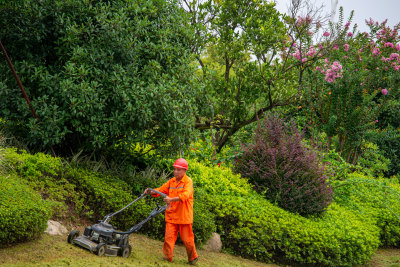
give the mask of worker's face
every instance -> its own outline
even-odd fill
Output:
[[[184,174],[185,176],[186,171],[185,169],[179,168],[174,167],[173,173],[175,178],[179,179],[183,178]]]

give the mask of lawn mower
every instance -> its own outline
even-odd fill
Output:
[[[125,232],[117,231],[117,228],[109,224],[111,217],[123,211],[137,201],[145,197],[145,193],[127,205],[119,211],[106,215],[103,220],[101,220],[96,224],[86,227],[82,236],[78,230],[72,230],[68,236],[68,243],[70,243],[89,250],[91,252],[99,256],[116,256],[129,257],[131,250],[131,246],[129,243],[129,234],[136,232],[147,222],[166,210],[170,205],[166,205],[161,207],[157,204],[157,205],[148,217]],[[164,199],[167,195],[150,188],[149,190],[164,197]]]

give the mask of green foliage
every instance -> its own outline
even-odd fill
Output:
[[[262,261],[275,261],[287,264],[310,264],[330,266],[352,266],[367,262],[379,245],[379,228],[364,221],[363,218],[334,203],[328,209],[322,217],[305,218],[288,212],[273,205],[251,189],[251,185],[238,175],[233,174],[231,170],[224,168],[211,168],[195,162],[189,161],[190,173],[195,185],[201,187],[207,194],[207,200],[216,217],[217,232],[221,234],[225,250],[229,252],[249,258],[255,258]]]
[[[10,173],[14,173],[28,182],[29,186],[40,193],[43,199],[49,200],[53,208],[53,217],[66,219],[74,213],[79,213],[83,208],[83,200],[85,196],[84,191],[79,192],[72,183],[63,176],[63,165],[60,158],[54,158],[48,155],[42,153],[38,153],[33,155],[21,150],[17,150],[13,148],[2,149],[4,154],[3,158],[2,167]]]
[[[364,173],[369,176],[382,176],[389,171],[389,167],[391,163],[389,159],[385,158],[384,151],[379,149],[378,145],[368,142],[364,142],[362,150],[363,150],[361,157],[358,159],[358,163],[359,171]]]
[[[51,216],[51,205],[46,201],[42,199],[40,195],[31,188],[26,182],[15,175],[0,175],[0,244],[5,245],[28,240],[38,237],[47,227],[47,221]]]
[[[187,22],[185,13],[175,1],[105,1],[55,0],[36,1],[20,0],[0,4],[1,16],[0,25],[8,25],[0,28],[0,37],[20,77],[39,118],[38,122],[32,117],[9,69],[5,67],[0,69],[0,105],[0,116],[4,118],[5,130],[16,136],[24,139],[31,147],[42,149],[53,145],[57,152],[65,154],[80,151],[104,150],[111,147],[128,148],[137,143],[156,145],[167,144],[176,146],[187,141],[193,128],[193,117],[197,112],[197,102],[194,97],[199,95],[196,81],[193,77],[194,69],[190,64],[192,60],[190,46],[193,33]]]
[[[381,130],[377,129],[367,132],[366,139],[371,141],[379,146],[379,151],[383,152],[385,158],[389,159],[390,163],[387,170],[385,172],[386,176],[390,176],[400,174],[400,131],[398,128],[396,129],[391,126]]]
[[[193,230],[195,237],[195,242],[201,245],[205,242],[211,237],[212,233],[216,232],[216,228],[215,215],[212,209],[212,205],[207,202],[209,201],[208,194],[202,187],[196,187],[194,194],[194,206]]]
[[[340,205],[345,206],[360,216],[371,225],[376,225],[380,230],[380,237],[381,245],[392,247],[400,247],[400,223],[400,183],[395,179],[390,179],[384,178],[376,179],[357,173],[352,173],[346,181],[337,182],[335,189],[335,199]]]
[[[334,150],[329,150],[328,152],[322,153],[322,162],[327,164],[326,165],[326,170],[324,171],[330,175],[333,180],[342,180],[346,179],[354,166],[352,164],[348,163],[341,157],[339,153]]]
[[[189,147],[184,154],[186,159],[191,159],[196,160],[208,166],[222,166],[231,167],[234,160],[236,156],[240,153],[240,148],[233,146],[229,146],[227,145],[222,148],[218,154],[213,155],[217,148],[213,143],[211,135],[213,131],[206,131],[203,137],[199,137],[197,141],[191,143]]]
[[[90,218],[95,219],[99,219],[106,215],[123,207],[131,201],[130,188],[126,183],[116,178],[115,178],[88,170],[77,167],[66,170],[65,174],[65,178],[76,186],[76,190],[86,193],[85,201],[84,205],[91,209],[86,214]],[[128,215],[125,213],[119,217],[123,221]]]

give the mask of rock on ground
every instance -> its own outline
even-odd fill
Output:
[[[67,233],[68,232],[66,228],[58,222],[56,221],[50,220],[46,223],[48,223],[48,226],[45,232],[51,235],[62,235]]]
[[[221,239],[219,234],[215,233],[213,233],[211,237],[206,243],[203,247],[204,250],[214,252],[220,252],[222,248],[222,244]]]

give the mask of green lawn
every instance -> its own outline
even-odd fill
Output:
[[[169,267],[182,266],[188,266],[187,261],[185,248],[178,244],[175,249],[175,255],[173,264],[166,262],[162,260],[162,242],[151,239],[143,235],[137,234],[131,234],[130,241],[133,246],[132,253],[129,258],[113,257],[99,257],[81,248],[66,243],[67,235],[61,236],[51,236],[45,233],[40,239],[9,247],[0,249],[0,265],[5,266],[99,266],[165,266]],[[198,266],[267,266],[272,267],[277,265],[258,262],[245,259],[222,253],[215,253],[202,250],[197,250],[200,258]],[[380,249],[367,266],[370,267],[383,267],[387,266],[396,267],[400,267],[400,249]]]
[[[113,257],[99,257],[93,254],[88,251],[72,245],[66,242],[68,236],[52,236],[45,234],[38,240],[33,241],[6,248],[0,249],[0,262],[1,266],[97,266],[176,266],[188,266],[187,261],[185,248],[178,244],[175,249],[174,263],[169,263],[162,260],[162,242],[151,239],[143,235],[133,234],[130,237],[130,242],[133,247],[132,252],[129,258]],[[198,250],[199,258],[198,266],[277,266],[270,264],[265,264],[258,262],[248,260],[222,253],[214,253],[201,250]]]

